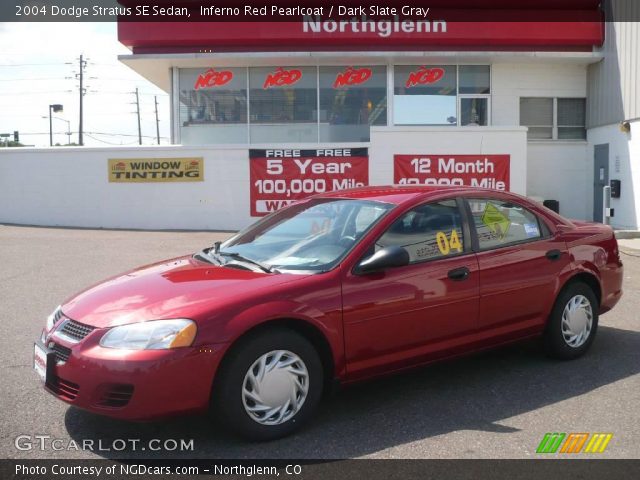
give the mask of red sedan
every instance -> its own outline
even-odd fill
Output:
[[[312,416],[323,394],[335,380],[347,383],[535,336],[543,336],[547,353],[561,359],[573,359],[585,353],[595,339],[599,315],[611,309],[621,297],[623,272],[615,236],[607,225],[570,221],[519,195],[475,188],[369,187],[312,197],[262,219],[230,239],[195,254],[154,264],[111,278],[72,297],[53,312],[35,348],[35,365],[48,391],[72,405],[112,417],[141,420],[212,409],[232,430],[252,439],[270,439],[289,434]]]

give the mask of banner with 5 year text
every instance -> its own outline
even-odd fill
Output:
[[[264,216],[310,195],[369,185],[368,148],[340,148],[338,149],[250,149],[250,190],[251,216]]]

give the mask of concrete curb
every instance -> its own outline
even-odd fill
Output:
[[[638,230],[615,230],[614,233],[617,239],[631,239],[640,238],[640,231]]]

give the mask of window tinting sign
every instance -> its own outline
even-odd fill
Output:
[[[124,159],[108,159],[109,182],[116,183],[168,182],[191,182],[204,180],[204,162],[202,157],[195,157],[191,158],[146,158]]]

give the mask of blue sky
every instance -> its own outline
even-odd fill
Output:
[[[82,54],[90,60],[85,73],[89,92],[84,98],[84,118],[85,146],[95,146],[137,144],[137,124],[133,92],[137,86],[140,90],[142,124],[143,144],[156,144],[155,133],[154,95],[158,96],[161,141],[168,144],[169,130],[169,98],[167,94],[118,61],[117,56],[131,52],[117,41],[116,23],[21,23],[10,23],[0,23],[0,133],[12,133],[18,129],[21,142],[28,145],[49,146],[49,134],[48,105],[62,104],[65,111],[54,115],[70,122],[72,142],[77,142],[79,97],[75,74],[79,69],[77,58]],[[66,144],[67,122],[53,119],[54,143]]]

